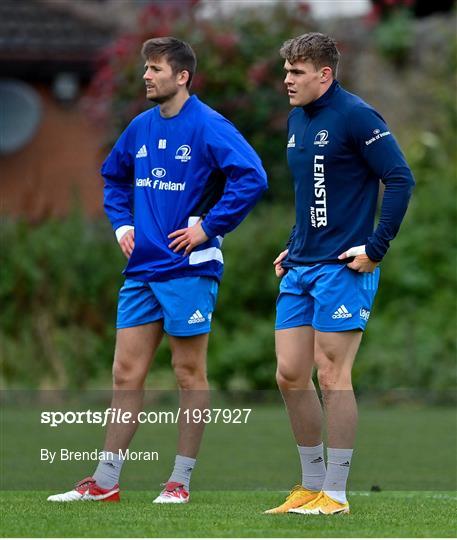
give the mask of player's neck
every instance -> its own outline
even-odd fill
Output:
[[[333,83],[334,79],[331,79],[325,83],[321,84],[319,90],[319,94],[317,97],[315,101],[324,95],[329,89]]]
[[[183,91],[184,92],[179,92],[169,100],[161,104],[160,105],[160,115],[165,118],[169,118],[178,115],[184,104],[190,96],[187,90]]]

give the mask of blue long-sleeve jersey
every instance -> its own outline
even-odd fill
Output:
[[[295,187],[296,222],[288,243],[289,253],[283,264],[284,268],[317,263],[341,263],[337,256],[351,247],[365,244],[366,254],[374,261],[380,261],[387,251],[390,241],[395,237],[405,213],[414,183],[413,176],[397,143],[382,117],[370,106],[358,97],[344,90],[335,80],[325,94],[315,101],[303,107],[293,109],[289,115],[287,155]],[[379,186],[379,180],[386,184],[379,223],[373,232]]]
[[[213,277],[220,280],[223,270],[223,259],[221,249],[222,237],[236,227],[249,212],[267,187],[266,175],[259,158],[253,149],[230,122],[193,95],[185,103],[178,115],[168,118],[161,117],[158,106],[138,115],[122,134],[104,163],[101,171],[105,182],[104,197],[105,210],[115,230],[122,226],[133,225],[135,229],[135,247],[124,272],[128,278],[146,281],[162,281],[191,275]],[[202,226],[210,240],[196,248],[189,256],[183,256],[183,252],[175,253],[168,247],[171,241],[167,236],[173,231],[192,225],[202,217]]]

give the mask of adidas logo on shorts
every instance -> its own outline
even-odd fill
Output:
[[[200,310],[197,309],[189,319],[188,322],[188,324],[193,324],[205,322],[206,319],[205,318],[200,311]]]
[[[342,319],[351,318],[352,314],[348,312],[347,308],[343,305],[341,305],[334,313],[332,316],[332,319]]]

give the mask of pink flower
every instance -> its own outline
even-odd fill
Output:
[[[222,34],[224,35],[217,34],[213,34],[212,39],[215,45],[223,50],[227,52],[232,52],[236,47],[240,41],[239,36],[233,33]]]

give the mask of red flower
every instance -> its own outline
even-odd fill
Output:
[[[196,92],[200,92],[204,87],[207,81],[207,77],[203,74],[198,72],[196,74],[195,72],[192,82],[192,89],[196,91]]]
[[[223,50],[227,52],[232,52],[236,47],[240,41],[239,36],[233,33],[222,34],[224,35],[217,34],[213,34],[212,38],[215,45]]]
[[[261,60],[252,65],[248,71],[248,80],[253,84],[257,86],[260,85],[269,78],[270,70],[269,71],[270,66],[268,60]]]
[[[375,25],[379,23],[381,16],[381,9],[379,5],[374,5],[368,14],[364,17],[364,21],[366,25],[370,28],[374,27]]]
[[[308,2],[304,0],[303,0],[298,3],[298,9],[301,13],[305,14],[309,14],[311,10],[311,8]]]

